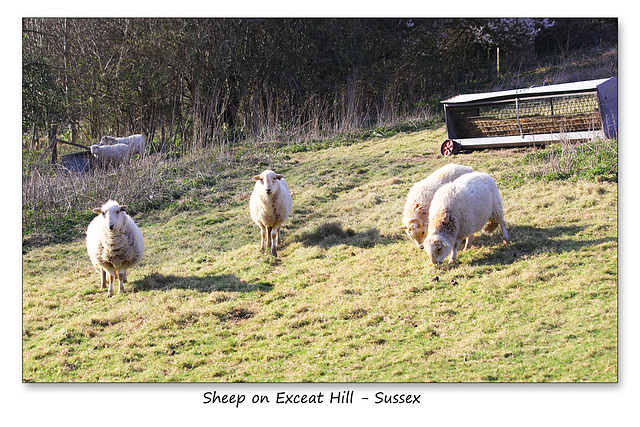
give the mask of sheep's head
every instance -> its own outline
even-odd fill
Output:
[[[101,215],[103,219],[103,226],[110,231],[118,230],[122,228],[126,221],[126,213],[127,205],[119,205],[115,200],[110,200],[99,208],[93,209],[93,212]]]
[[[453,248],[451,243],[440,237],[434,236],[432,237],[428,237],[424,243],[424,248],[433,264],[439,264],[443,262],[450,254]]]
[[[423,243],[427,235],[427,224],[423,221],[417,218],[409,220],[407,226],[402,226],[401,229],[405,230],[410,237],[415,242],[419,249],[423,249]]]
[[[277,174],[270,170],[266,170],[259,175],[254,176],[252,180],[256,182],[256,188],[261,187],[261,190],[268,196],[272,194],[276,193],[279,188],[279,181],[285,177],[281,174]]]
[[[95,144],[93,145],[91,145],[90,148],[91,153],[93,156],[97,156],[97,154],[100,150],[100,146]]]
[[[110,145],[116,143],[117,141],[114,137],[108,136],[103,136],[100,141],[100,145]]]

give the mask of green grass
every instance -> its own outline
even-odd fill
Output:
[[[476,151],[445,159],[437,154],[445,136],[443,127],[360,141],[316,151],[286,152],[261,165],[232,173],[224,185],[216,182],[216,192],[225,191],[225,202],[197,203],[208,187],[204,181],[198,193],[184,195],[163,213],[137,216],[148,248],[141,264],[130,271],[126,292],[108,299],[90,265],[83,240],[32,248],[23,254],[23,381],[151,382],[616,382],[617,373],[617,179],[595,180],[593,176],[570,172],[570,179],[551,179],[538,162],[551,150],[521,149]],[[493,175],[501,191],[511,243],[506,247],[498,234],[476,236],[472,250],[460,253],[455,268],[435,268],[399,229],[405,197],[412,184],[448,162],[462,163]],[[286,176],[293,195],[294,209],[283,230],[284,244],[277,259],[259,252],[259,233],[247,211],[255,170],[269,166]]]

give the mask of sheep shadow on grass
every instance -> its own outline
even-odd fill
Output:
[[[479,247],[492,246],[493,250],[484,256],[471,262],[472,265],[486,265],[490,264],[497,265],[504,265],[542,253],[548,253],[559,254],[567,252],[578,251],[583,248],[597,245],[608,242],[617,242],[617,238],[609,236],[591,240],[584,240],[576,236],[586,228],[582,226],[558,226],[547,228],[542,228],[526,225],[508,227],[511,242],[505,246],[502,242],[500,233],[495,233],[490,235],[484,234],[475,238],[471,249]]]
[[[274,288],[273,284],[265,282],[255,282],[251,283],[240,280],[236,276],[229,274],[217,275],[200,277],[196,276],[189,276],[185,277],[172,275],[165,275],[153,273],[131,283],[131,289],[135,292],[154,290],[189,289],[197,290],[203,292],[221,291],[230,292],[247,292],[270,291]]]
[[[326,249],[343,244],[345,245],[363,248],[370,248],[378,244],[389,244],[396,241],[388,236],[382,236],[377,228],[371,228],[364,232],[358,233],[350,228],[344,229],[340,222],[334,221],[324,223],[319,226],[313,231],[302,232],[301,234],[292,236],[293,242],[302,242],[304,246],[317,246]]]

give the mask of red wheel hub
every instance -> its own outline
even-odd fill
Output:
[[[454,154],[454,150],[455,146],[454,147],[454,142],[450,140],[445,140],[441,147],[441,151],[442,155],[446,156],[450,156]]]

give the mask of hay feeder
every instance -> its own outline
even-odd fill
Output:
[[[461,150],[539,145],[562,140],[588,140],[599,137],[617,138],[617,77],[612,78],[544,86],[536,86],[523,89],[476,94],[463,94],[443,101],[448,139],[444,141],[441,147],[441,154],[448,156],[456,154]]]

